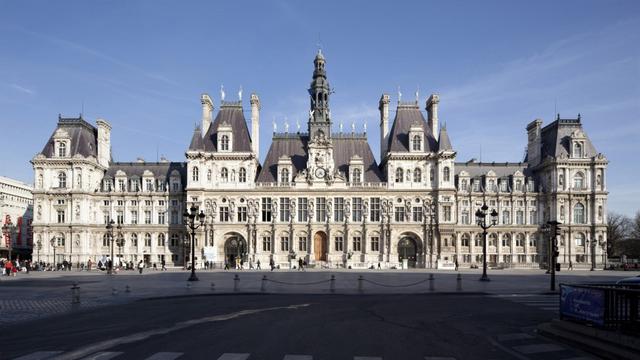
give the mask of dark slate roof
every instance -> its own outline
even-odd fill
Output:
[[[309,139],[308,134],[275,134],[273,139],[262,168],[257,178],[256,182],[277,182],[277,167],[280,157],[284,155],[291,157],[293,168],[293,176],[306,168],[308,155],[307,150],[307,146]],[[383,176],[379,169],[366,138],[364,135],[340,135],[334,134],[332,139],[334,147],[333,151],[335,164],[338,171],[348,174],[348,166],[352,156],[357,155],[361,157],[364,165],[364,182],[383,182]]]
[[[67,132],[71,139],[70,148],[68,149],[68,155],[72,157],[78,154],[87,157],[92,156],[97,158],[97,129],[86,121],[81,116],[77,118],[63,118],[59,116],[57,127],[52,134],[41,152],[44,156],[49,158],[54,157],[54,136],[57,130],[61,129]]]
[[[389,136],[388,150],[392,152],[410,152],[409,131],[413,124],[417,124],[423,129],[425,137],[425,152],[435,152],[438,148],[437,142],[420,110],[417,101],[410,103],[402,103],[398,105],[395,118]]]
[[[543,159],[548,156],[555,157],[563,156],[567,157],[571,154],[570,143],[572,133],[577,130],[581,130],[585,136],[585,145],[584,149],[586,157],[592,157],[597,155],[597,151],[582,128],[579,116],[577,119],[560,119],[560,118],[541,129],[542,143],[542,149],[541,153]]]
[[[202,133],[199,127],[196,127],[189,147],[189,150],[200,151],[204,151],[204,143],[202,135]]]
[[[445,126],[441,126],[438,142],[439,148],[440,151],[447,150],[453,150],[447,131]]]
[[[231,126],[233,133],[233,152],[251,152],[251,139],[244,115],[241,102],[223,102],[219,111],[213,123],[209,128],[204,137],[204,150],[208,152],[213,152],[217,151],[217,137],[218,129],[222,123],[227,123]]]
[[[104,178],[114,178],[117,172],[121,170],[129,177],[142,177],[145,171],[148,170],[152,173],[156,179],[161,179],[168,180],[174,170],[177,170],[181,177],[182,185],[186,184],[187,180],[187,164],[182,162],[111,162],[105,174]]]
[[[467,172],[471,178],[485,176],[490,170],[495,173],[497,178],[508,177],[513,175],[518,170],[526,177],[531,176],[531,173],[527,166],[527,163],[494,163],[496,162],[488,163],[483,163],[470,161],[465,163],[455,163],[455,174],[458,175],[463,171]]]

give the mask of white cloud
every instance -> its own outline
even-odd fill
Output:
[[[25,87],[15,84],[9,84],[10,87],[23,93],[25,93],[31,95],[35,95],[35,91]]]

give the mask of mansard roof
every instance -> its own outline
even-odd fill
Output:
[[[492,163],[484,162],[476,162],[472,160],[467,162],[455,163],[455,174],[458,175],[464,170],[469,176],[471,178],[484,176],[491,171],[494,173],[497,178],[511,177],[518,172],[522,173],[525,177],[532,176],[531,172],[528,168],[527,163],[512,163],[506,162],[502,163],[490,162]]]
[[[83,119],[81,115],[77,118],[64,118],[59,115],[58,123],[56,128],[45,145],[41,153],[48,158],[54,157],[54,146],[56,134],[60,131],[66,133],[70,139],[70,145],[68,149],[68,156],[72,157],[76,155],[81,155],[85,157],[97,157],[97,129],[93,126]]]
[[[154,178],[168,180],[175,171],[180,175],[182,184],[186,184],[187,178],[187,164],[183,162],[170,162],[166,161],[164,162],[111,162],[108,169],[105,174],[104,178],[114,178],[119,171],[123,172],[128,178],[135,177],[142,177],[146,171],[152,173]]]
[[[577,119],[560,119],[558,114],[558,118],[553,122],[541,129],[542,145],[542,158],[549,156],[558,158],[561,157],[570,157],[571,151],[571,136],[577,131],[581,133],[584,137],[584,155],[587,157],[593,157],[597,155],[597,151],[588,137],[582,128],[581,119],[579,114]]]
[[[199,127],[196,127],[189,147],[189,150],[198,151],[203,151],[205,150],[204,145],[204,141],[202,135],[202,133]]]
[[[309,138],[308,134],[276,134],[273,138],[263,166],[257,178],[256,182],[277,182],[277,169],[278,161],[282,155],[290,156],[292,164],[294,177],[299,172],[306,168],[308,156],[307,149]],[[362,157],[364,168],[363,182],[383,182],[383,176],[379,169],[366,138],[363,134],[332,134],[334,162],[337,170],[347,176],[348,172],[349,163],[354,154]]]
[[[241,101],[235,102],[227,102],[223,101],[220,109],[213,123],[209,128],[203,139],[204,151],[211,152],[217,152],[217,137],[219,127],[227,124],[231,127],[233,132],[232,139],[233,152],[251,152],[251,139],[244,115]]]
[[[410,148],[409,131],[412,126],[417,126],[423,129],[425,137],[425,152],[436,152],[438,149],[438,144],[418,106],[418,102],[411,102],[409,103],[399,103],[397,109],[395,118],[389,136],[388,150],[392,152],[409,152]]]

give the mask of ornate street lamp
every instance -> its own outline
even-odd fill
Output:
[[[436,208],[435,204],[429,201],[425,201],[423,208],[424,218],[426,222],[428,217],[429,223],[429,232],[428,230],[429,236],[429,268],[433,268],[434,238],[434,231],[433,227],[434,223],[434,220],[436,216]]]
[[[191,275],[187,281],[199,281],[195,273],[195,230],[202,226],[204,226],[205,216],[204,212],[202,210],[198,215],[198,209],[193,203],[189,210],[190,211],[185,211],[183,215],[184,221],[187,226],[191,231]],[[198,223],[196,223],[196,216],[198,219]]]
[[[11,260],[12,258],[12,249],[13,235],[15,232],[15,226],[10,222],[8,223],[3,225],[2,228],[2,233],[4,236],[9,238],[8,245],[7,243],[8,249],[8,259]]]
[[[54,237],[51,238],[50,243],[53,249],[53,266],[54,270],[58,270],[57,266],[56,257],[56,238]]]
[[[483,229],[483,272],[482,277],[478,280],[483,281],[490,281],[487,275],[487,230],[493,226],[497,225],[498,219],[498,214],[496,210],[492,208],[491,213],[488,213],[488,207],[485,201],[481,208],[477,210],[475,214],[476,218],[477,225]],[[491,215],[491,222],[487,225],[487,215]]]
[[[107,272],[108,276],[114,274],[113,268],[114,262],[114,235],[113,231],[115,222],[111,219],[106,226],[108,236],[110,241],[111,251],[109,268]],[[117,229],[119,236],[121,236],[121,230],[122,228],[119,222],[115,228]]]

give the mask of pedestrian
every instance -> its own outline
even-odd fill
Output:
[[[5,272],[7,276],[11,276],[12,268],[13,270],[13,265],[10,259],[5,262]]]
[[[253,262],[250,258],[249,261],[249,268],[250,270],[254,269],[253,264]]]
[[[224,270],[229,270],[229,263],[225,258],[225,263]]]
[[[161,262],[161,269],[162,271],[166,271],[167,270],[166,268],[166,264],[164,259],[162,259]]]
[[[92,266],[93,264],[91,260],[92,259],[88,259],[87,264],[87,268],[89,272],[92,270]]]
[[[379,261],[377,267],[379,269],[381,269],[381,265]]]
[[[272,271],[273,271],[275,267],[275,263],[273,259],[274,258],[270,258],[270,262],[269,263],[271,270]]]
[[[573,270],[573,266],[572,261],[569,261],[569,265],[568,269],[571,270]]]
[[[455,260],[455,271],[458,271],[458,268],[459,266],[457,258]]]
[[[298,270],[300,271],[304,271],[303,264],[303,262],[302,258],[299,258],[298,261]]]
[[[261,269],[260,264],[260,260],[258,259],[256,263],[256,269],[260,269],[259,270]]]
[[[143,261],[141,259],[138,264],[139,274],[142,274],[143,273],[144,265]]]
[[[156,272],[157,270],[157,264],[155,263],[153,263],[153,268]]]

